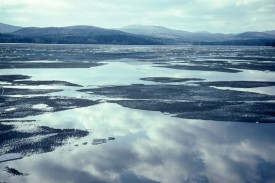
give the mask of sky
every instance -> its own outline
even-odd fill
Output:
[[[59,26],[82,25],[91,25],[106,28],[120,28],[129,25],[139,24],[146,25],[157,25],[179,30],[194,31],[204,31],[226,33],[236,33],[248,31],[258,31],[275,30],[275,0],[0,0],[0,22],[3,23],[27,27],[29,26],[42,27]]]

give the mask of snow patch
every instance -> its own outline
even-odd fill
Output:
[[[33,105],[32,108],[34,109],[38,109],[50,111],[54,109],[53,108],[48,106],[49,105],[43,104],[35,104],[37,105]]]

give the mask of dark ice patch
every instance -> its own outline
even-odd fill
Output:
[[[244,69],[248,70],[269,71],[275,71],[275,61],[270,58],[265,58],[261,59],[257,58],[250,59],[243,57],[237,57],[235,58],[231,58],[227,60],[229,61],[219,60],[209,60],[206,58],[201,58],[201,60],[191,59],[185,59],[185,61],[174,63],[169,62],[171,61],[160,62],[156,62],[157,66],[155,67],[161,67],[173,69],[186,70],[210,71],[223,72],[234,73],[243,72],[240,70],[244,70]],[[221,59],[225,59],[228,57],[221,57]],[[268,59],[267,61],[265,60]]]
[[[107,142],[107,139],[93,139],[92,145],[98,145],[103,144]]]
[[[30,85],[34,86],[45,85],[56,85],[71,86],[82,87],[81,85],[72,83],[71,82],[63,81],[54,80],[46,81],[41,81],[27,80],[25,79],[29,79],[32,77],[25,75],[0,75],[0,81],[12,83],[10,84],[15,85]],[[3,87],[6,84],[2,84]]]
[[[10,95],[35,95],[48,94],[50,93],[63,91],[64,90],[56,89],[28,89],[14,88],[10,88],[2,87],[1,86],[0,91],[1,96]]]
[[[0,81],[5,82],[13,82],[17,80],[31,79],[30,78],[32,77],[25,75],[0,75]]]
[[[6,88],[2,87],[0,98],[0,107],[1,119],[15,118],[19,118],[23,117],[36,115],[41,114],[47,112],[53,112],[82,107],[98,104],[98,101],[94,101],[86,99],[59,96],[41,95],[56,92],[63,90],[49,89],[26,89],[10,88]],[[33,105],[44,104],[48,107],[44,108],[33,108]],[[14,95],[23,95],[19,97],[15,97]],[[31,96],[36,95],[38,96]]]
[[[43,153],[52,151],[58,147],[66,144],[68,140],[73,138],[75,139],[83,137],[88,135],[89,133],[88,131],[75,129],[56,129],[45,126],[34,126],[34,124],[17,124],[13,126],[8,125],[9,129],[7,129],[7,125],[1,124],[0,122],[0,128],[6,128],[7,130],[0,130],[0,155],[11,153],[19,153],[23,155],[38,153]],[[16,125],[20,125],[20,127],[27,127],[31,125],[35,127],[28,130],[21,131],[16,128]]]
[[[180,78],[164,77],[145,77],[147,78],[142,78],[139,80],[150,81],[162,83],[166,83],[181,82],[196,81],[201,81],[205,79],[195,78]]]
[[[92,92],[97,95],[101,95],[114,98],[140,99],[145,99],[154,100],[158,99],[163,100],[170,100],[171,102],[179,100],[194,101],[229,101],[227,102],[234,101],[257,101],[274,100],[275,96],[261,94],[255,93],[238,91],[226,90],[220,90],[215,88],[200,86],[178,85],[144,85],[140,84],[138,85],[116,86],[96,88],[92,89],[82,89],[78,91],[91,93]]]
[[[23,85],[30,85],[34,86],[45,85],[54,85],[69,86],[78,87],[82,87],[81,85],[72,83],[71,82],[63,81],[58,81],[54,80],[50,81],[37,81],[30,80],[26,81],[19,81],[13,82],[14,84]]]
[[[197,119],[224,121],[249,122],[271,123],[275,121],[275,104],[268,101],[270,100],[274,100],[275,96],[255,93],[238,91],[225,90],[221,90],[209,87],[201,86],[175,85],[130,85],[128,86],[117,86],[80,90],[82,91],[112,98],[123,98],[128,100],[111,100],[108,102],[117,103],[126,107],[154,111],[160,111],[165,113],[169,113],[180,118]]]
[[[159,67],[172,69],[187,70],[191,70],[206,71],[223,72],[232,73],[236,73],[241,72],[240,70],[227,68],[223,67],[216,66],[212,66],[194,65],[190,66],[186,65],[172,65],[166,64],[168,65],[158,66],[155,67]]]
[[[27,176],[30,175],[26,173],[22,173],[15,169],[16,168],[11,168],[7,166],[6,168],[5,166],[5,171],[14,176]]]
[[[105,65],[101,63],[89,62],[74,62],[70,61],[66,62],[47,62],[43,63],[37,62],[31,62],[13,61],[1,61],[0,64],[0,69],[10,69],[29,68],[38,68],[36,69],[43,68],[87,68],[100,66]]]
[[[103,144],[108,142],[106,141],[112,141],[116,139],[113,137],[108,137],[107,139],[105,138],[101,138],[93,139],[92,144],[93,145],[98,145]]]
[[[64,97],[54,96],[46,96],[24,97],[16,97],[0,96],[0,107],[1,119],[5,119],[20,118],[28,116],[38,115],[47,112],[53,112],[76,108],[89,106],[93,105],[98,104],[98,101],[94,101],[85,99],[77,98]],[[42,108],[41,109],[33,108],[34,105],[38,105],[39,104],[43,104],[48,105],[46,109]],[[7,110],[11,107],[15,108],[13,109],[15,110]],[[52,109],[50,111],[47,109]]]
[[[14,129],[14,125],[10,125],[4,124],[1,123],[2,121],[0,123],[0,133],[2,133],[6,131],[10,131],[10,130]]]
[[[213,82],[197,82],[194,84],[198,84],[202,86],[209,86],[224,87],[241,88],[249,88],[262,87],[275,86],[275,82],[261,81],[215,81]]]
[[[224,121],[243,122],[262,123],[275,123],[275,103],[256,103],[234,102],[213,102],[209,101],[203,102],[166,102],[158,100],[152,101],[154,100],[121,100],[119,101],[108,101],[111,102],[116,103],[125,107],[153,111],[159,111],[164,113],[168,113],[174,116],[187,119],[196,119],[207,120]]]

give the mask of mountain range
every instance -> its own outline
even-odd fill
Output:
[[[275,44],[275,30],[260,32],[256,32],[254,31],[235,34],[212,33],[204,31],[200,32],[192,32],[180,30],[175,30],[160,26],[138,25],[132,25],[117,29],[108,29],[92,26],[80,25],[82,26],[52,27],[41,28],[35,27],[22,27],[5,24],[0,24],[0,43],[34,43],[57,44],[110,44],[151,45],[181,44],[204,45],[249,45],[270,46]]]

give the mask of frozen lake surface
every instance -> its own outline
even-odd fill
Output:
[[[0,44],[0,113],[0,157],[6,158],[0,165],[0,182],[71,182],[196,182],[200,183],[211,182],[275,182],[275,160],[274,156],[275,144],[274,124],[275,120],[275,49],[270,47],[223,47],[201,46],[122,46],[100,45],[46,45],[24,44]],[[18,155],[23,159],[14,158],[6,159]]]

